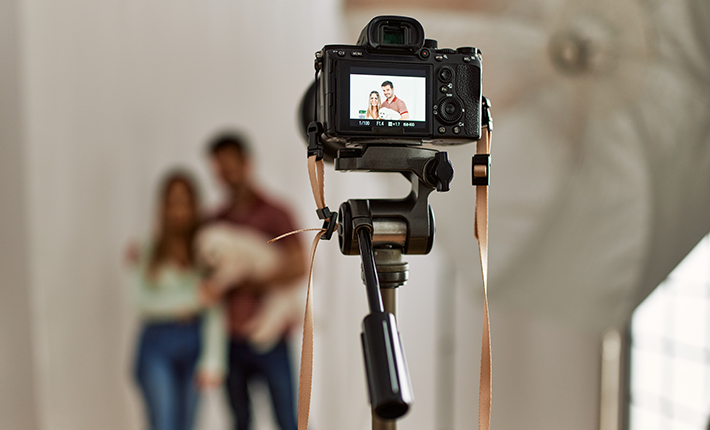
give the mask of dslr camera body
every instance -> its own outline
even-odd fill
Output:
[[[461,47],[457,49],[439,49],[437,40],[425,39],[423,27],[413,18],[394,16],[377,16],[363,30],[356,45],[326,45],[316,55],[315,111],[316,119],[324,127],[321,139],[327,146],[357,144],[461,144],[479,140],[481,136],[482,70],[480,50],[473,47]]]

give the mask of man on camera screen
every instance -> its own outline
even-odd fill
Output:
[[[409,119],[409,114],[405,102],[395,96],[393,88],[394,87],[392,82],[388,80],[382,83],[382,90],[384,95],[387,99],[381,104],[381,109],[390,109],[396,112],[400,115],[401,119]]]

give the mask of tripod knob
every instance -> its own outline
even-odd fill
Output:
[[[435,186],[437,191],[442,192],[449,191],[449,186],[453,178],[454,172],[453,167],[448,158],[448,152],[441,151],[436,153],[433,159],[427,169],[427,180],[432,184],[430,185]]]

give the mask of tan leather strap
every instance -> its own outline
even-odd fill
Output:
[[[308,159],[308,169],[311,186],[316,205],[318,209],[324,209],[326,206],[325,202],[324,177],[324,164],[323,160],[316,160],[316,156],[310,156]]]
[[[312,295],[313,275],[313,269],[316,250],[322,236],[328,230],[321,228],[310,228],[293,231],[282,235],[270,240],[268,243],[272,243],[291,235],[308,231],[318,231],[312,244],[310,255],[309,279],[308,283],[306,305],[304,319],[301,358],[299,378],[298,411],[298,430],[307,430],[309,419],[310,406],[312,387],[314,334],[313,301]]]
[[[487,185],[478,185],[476,189],[475,234],[478,241],[483,282],[484,304],[484,316],[482,340],[479,391],[479,430],[489,430],[492,400],[492,362],[489,313],[487,291],[488,247],[488,201],[489,191]],[[492,133],[488,127],[483,127],[484,132],[482,137],[477,143],[477,154],[490,154]],[[485,176],[489,174],[487,166],[474,166],[474,176]],[[482,172],[481,167],[485,168]]]
[[[313,364],[314,330],[312,285],[313,283],[313,269],[316,249],[322,235],[326,233],[326,229],[316,229],[320,230],[316,235],[311,247],[309,276],[306,306],[304,320],[302,346],[300,369],[298,403],[298,430],[308,430],[312,386]],[[325,199],[324,174],[324,164],[322,160],[316,160],[316,156],[309,156],[308,161],[308,169],[311,186],[317,208],[322,209],[326,208]]]
[[[316,235],[312,244],[310,257],[311,259],[304,321],[302,345],[299,383],[298,406],[298,430],[307,430],[308,428],[311,397],[313,368],[314,329],[313,306],[312,288],[314,259],[318,243],[326,230],[322,229]]]
[[[313,299],[312,293],[314,260],[318,243],[327,230],[323,228],[309,228],[294,231],[287,233],[270,240],[269,244],[291,235],[308,231],[318,231],[312,244],[310,255],[310,263],[305,314],[304,319],[302,345],[299,379],[298,410],[298,430],[308,430],[312,386],[314,334]],[[324,165],[322,160],[316,161],[316,156],[309,156],[308,161],[308,171],[316,206],[320,209],[325,209],[324,174]]]

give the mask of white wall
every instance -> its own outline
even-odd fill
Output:
[[[316,223],[305,170],[305,148],[296,131],[296,105],[312,77],[313,52],[337,36],[337,4],[324,1],[300,2],[84,1],[56,2],[27,0],[22,3],[23,100],[25,104],[29,192],[26,196],[30,239],[30,264],[39,396],[43,412],[38,417],[42,429],[60,430],[137,428],[142,414],[130,373],[136,324],[122,284],[120,258],[128,240],[143,237],[150,231],[156,179],[169,167],[179,162],[196,170],[211,201],[216,196],[202,148],[207,136],[223,126],[244,127],[254,140],[259,175],[265,186],[294,205],[304,225]],[[362,382],[359,366],[355,372],[344,373],[345,385],[335,391],[354,391],[364,409],[366,397],[353,386]],[[346,263],[353,275],[349,284],[360,285],[356,264]],[[361,290],[353,288],[353,296],[360,297]],[[337,330],[324,337],[340,335]]]
[[[0,2],[0,424],[4,430],[33,430],[37,428],[37,407],[34,393],[35,369],[32,351],[32,324],[29,300],[30,283],[28,261],[28,225],[26,221],[25,168],[21,107],[22,103],[20,87],[21,81],[18,18],[18,2],[12,0]]]

